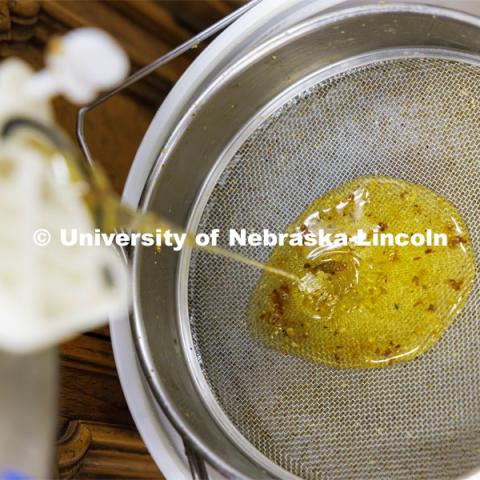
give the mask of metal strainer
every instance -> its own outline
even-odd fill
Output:
[[[480,26],[479,19],[451,11],[416,5],[373,5],[316,17],[247,52],[207,84],[198,86],[198,99],[188,110],[162,151],[141,203],[193,231],[240,229],[281,232],[316,197],[353,178],[366,175],[389,175],[424,185],[452,201],[468,224],[477,259],[480,251]],[[231,477],[334,479],[439,479],[463,476],[480,466],[480,310],[478,278],[467,305],[434,349],[414,361],[378,370],[345,370],[329,368],[270,350],[252,338],[246,319],[250,295],[260,272],[201,252],[184,251],[180,256],[169,250],[138,249],[134,254],[135,291],[133,325],[138,341],[139,356],[154,393],[178,429],[210,463]],[[238,251],[260,260],[268,259],[269,249],[245,247]]]
[[[218,419],[225,415],[260,452],[286,469],[303,478],[451,478],[480,463],[479,328],[478,282],[468,304],[439,345],[419,360],[380,371],[333,369],[276,353],[259,344],[246,326],[247,309],[252,289],[259,277],[258,272],[205,253],[195,253],[189,271],[189,307],[194,348],[199,360],[195,373],[202,374],[218,402]],[[478,252],[480,207],[478,200],[480,144],[479,114],[476,101],[480,96],[480,71],[478,67],[436,58],[411,58],[376,62],[321,81],[288,101],[246,139],[215,185],[200,221],[200,231],[239,229],[280,231],[318,196],[352,178],[367,175],[387,175],[423,184],[440,193],[456,204],[471,229],[473,243]],[[269,250],[250,247],[247,254],[262,261],[268,258]]]

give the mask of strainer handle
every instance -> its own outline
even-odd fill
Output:
[[[192,48],[216,34],[231,24],[236,20],[263,0],[251,0],[251,1],[220,20],[192,38],[139,70],[133,74],[115,88],[99,96],[92,102],[80,108],[77,114],[76,135],[81,149],[85,157],[90,164],[93,164],[93,159],[89,148],[85,138],[84,127],[86,113],[92,110],[109,99],[150,74],[156,70],[161,66],[181,55]]]
[[[188,441],[184,439],[184,447],[185,453],[187,457],[192,477],[192,480],[208,480],[209,478],[206,468],[205,464],[201,456],[196,452]]]
[[[150,64],[142,68],[129,77],[112,90],[101,95],[91,103],[86,105],[79,109],[77,115],[76,136],[81,149],[86,159],[90,165],[94,164],[92,156],[85,137],[84,127],[85,123],[85,117],[87,113],[135,83],[152,73],[160,67],[216,34],[231,24],[236,20],[263,0],[251,0],[251,1],[209,27],[189,40],[159,58]],[[187,440],[184,440],[185,453],[187,457],[192,477],[193,480],[208,480],[208,474],[203,460],[193,448]],[[127,261],[127,254],[125,258]]]

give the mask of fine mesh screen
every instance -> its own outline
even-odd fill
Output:
[[[189,282],[189,305],[192,331],[201,368],[223,412],[250,443],[271,460],[300,477],[319,479],[372,478],[452,478],[480,466],[480,310],[478,278],[465,308],[433,349],[414,361],[374,370],[350,370],[334,369],[270,350],[252,337],[247,325],[248,302],[260,272],[212,255],[197,252],[193,254]],[[368,175],[387,175],[419,183],[448,198],[457,208],[468,225],[478,262],[480,203],[480,68],[462,63],[432,58],[394,60],[366,66],[315,85],[286,104],[260,126],[243,144],[215,186],[201,220],[200,231],[240,229],[281,232],[314,199],[351,178]],[[269,248],[245,247],[236,250],[260,260],[268,260]]]

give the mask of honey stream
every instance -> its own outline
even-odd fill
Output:
[[[58,160],[58,153],[62,153],[60,161],[65,163],[73,183],[81,183],[80,191],[83,191],[83,199],[94,216],[94,221],[97,227],[106,232],[125,230],[140,233],[154,233],[158,230],[164,232],[168,230],[173,234],[185,235],[185,243],[190,247],[223,257],[269,273],[298,284],[300,278],[287,271],[271,265],[266,264],[246,256],[218,246],[208,245],[204,246],[198,245],[194,235],[175,225],[153,211],[144,212],[131,208],[124,204],[113,189],[105,173],[99,165],[91,166],[82,160],[79,152],[70,147],[70,142],[62,136],[58,142],[57,132],[53,132],[54,136],[54,145],[46,145],[44,136],[35,131],[33,136],[29,140],[48,154],[53,163]],[[49,129],[46,133],[53,134]],[[66,144],[70,148],[65,148]]]

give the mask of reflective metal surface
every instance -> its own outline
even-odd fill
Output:
[[[23,478],[53,478],[55,436],[57,425],[58,401],[57,403],[59,367],[57,349],[50,349],[30,355],[14,355],[0,352],[0,383],[2,387],[0,393],[0,473],[5,479],[9,473],[13,476],[14,472]]]
[[[254,50],[199,93],[198,102],[187,112],[163,151],[146,188],[143,205],[152,208],[179,224],[194,229],[200,220],[202,228],[237,226],[243,222],[271,220],[274,230],[287,223],[304,208],[305,202],[351,177],[368,172],[393,174],[431,185],[448,196],[478,192],[473,167],[463,176],[460,158],[454,157],[452,177],[443,163],[437,166],[422,137],[419,166],[409,170],[407,155],[401,155],[401,146],[410,145],[416,131],[439,123],[430,121],[432,112],[451,123],[457,107],[463,110],[459,91],[453,99],[455,84],[464,76],[473,96],[479,67],[473,66],[480,49],[480,32],[475,18],[438,9],[411,6],[365,7],[309,21]],[[268,478],[293,476],[343,478],[357,474],[365,478],[380,478],[386,468],[392,478],[411,478],[411,473],[439,478],[465,473],[477,464],[479,424],[472,395],[478,392],[478,377],[472,375],[474,363],[450,376],[447,368],[451,352],[470,348],[471,330],[458,331],[447,354],[431,352],[441,356],[423,374],[415,372],[401,383],[403,390],[392,389],[404,370],[387,369],[384,375],[335,373],[288,357],[280,359],[272,352],[258,351],[242,328],[242,308],[258,273],[238,266],[196,256],[192,266],[187,250],[182,257],[166,249],[160,255],[149,248],[134,252],[135,298],[134,323],[140,356],[155,394],[174,423],[209,461],[233,477]],[[453,470],[449,470],[444,458],[419,451],[407,434],[411,431],[384,410],[388,398],[399,393],[402,407],[414,423],[419,411],[415,405],[443,396],[452,401],[459,390],[453,381],[469,382],[461,415],[447,421],[445,404],[438,404],[431,421],[442,419],[465,437],[448,438],[448,431],[431,422],[423,425],[434,446],[451,447]],[[379,453],[383,459],[399,458],[394,464],[368,463],[362,446],[372,438],[371,425],[403,430],[397,444],[384,432],[377,432]],[[374,93],[385,93],[362,130],[355,131],[350,117],[356,107],[367,107],[368,93],[353,80],[362,76]],[[394,106],[407,108],[412,97],[428,113],[423,122],[407,117],[406,137],[401,140]],[[295,185],[293,173],[305,168],[309,168],[307,197]],[[475,123],[462,148],[466,156],[475,154]],[[379,403],[372,405],[367,383],[375,385],[381,393]],[[436,396],[419,387],[430,371]],[[283,376],[296,371],[302,384],[287,384]],[[438,138],[432,129],[436,149],[449,147],[449,139]],[[466,128],[442,133],[456,139]],[[299,128],[301,143],[286,135]],[[477,310],[475,301],[470,311],[474,329]],[[324,425],[324,430],[306,433],[311,425]],[[317,138],[319,155],[310,155]],[[327,111],[330,100],[338,116]],[[317,381],[323,390],[312,393]],[[264,425],[272,420],[279,430]],[[350,76],[352,68],[364,67]],[[430,97],[424,93],[434,85]],[[449,59],[461,60],[452,66]],[[443,169],[441,177],[434,167]]]

